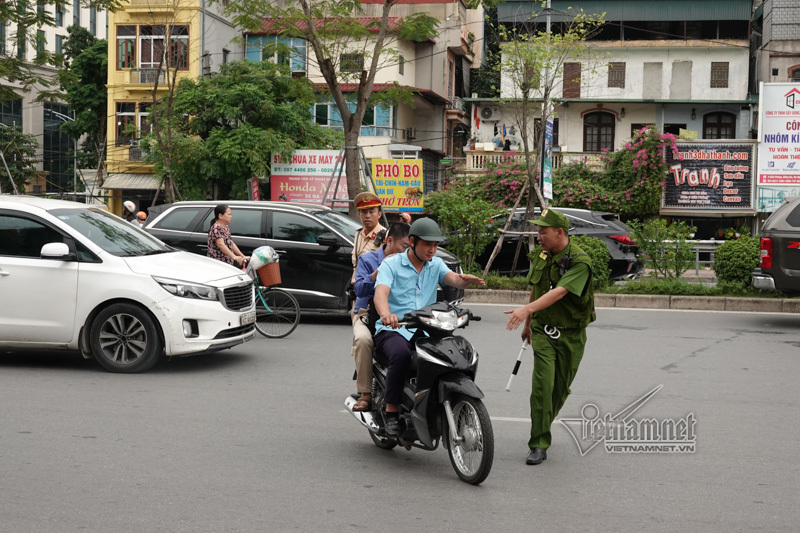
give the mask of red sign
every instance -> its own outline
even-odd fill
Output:
[[[261,200],[260,195],[260,190],[259,179],[254,177],[250,180],[251,192],[252,200],[257,201]]]

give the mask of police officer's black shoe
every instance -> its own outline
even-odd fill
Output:
[[[526,458],[526,465],[537,465],[547,458],[546,450],[539,448],[532,448]]]
[[[387,415],[386,418],[385,429],[384,427],[386,436],[390,437],[395,438],[400,436],[400,429],[398,415],[392,416]]]

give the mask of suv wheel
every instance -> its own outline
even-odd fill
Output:
[[[164,349],[158,326],[150,315],[142,309],[132,304],[118,303],[101,310],[91,325],[89,340],[93,355],[106,370],[119,373],[130,373],[143,372],[150,369],[161,359]]]

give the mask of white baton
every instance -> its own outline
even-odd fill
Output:
[[[510,391],[511,385],[514,378],[516,376],[520,366],[523,354],[529,345],[527,342],[523,342],[522,346],[517,359],[506,387],[506,391]]]

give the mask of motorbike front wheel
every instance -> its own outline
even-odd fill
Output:
[[[458,442],[452,441],[449,427],[445,428],[443,435],[452,465],[461,480],[471,484],[477,485],[484,481],[490,472],[493,461],[494,443],[492,427],[488,412],[481,400],[462,395],[455,395],[451,398],[456,434],[462,439]]]

